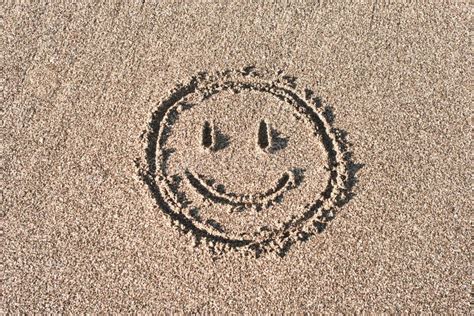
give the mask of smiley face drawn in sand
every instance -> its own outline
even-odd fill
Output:
[[[191,82],[173,91],[170,96],[162,101],[152,116],[146,136],[146,160],[140,169],[140,174],[159,206],[183,232],[192,234],[198,244],[206,244],[215,254],[231,250],[241,250],[258,254],[274,251],[282,255],[295,242],[306,239],[324,228],[349,191],[348,161],[344,157],[344,148],[323,114],[324,109],[310,91],[298,92],[292,80],[277,73],[273,75],[249,69],[239,71],[227,71],[213,75],[201,74],[193,78]]]

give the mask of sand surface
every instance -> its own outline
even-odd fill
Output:
[[[2,110],[1,305],[1,312],[51,313],[158,312],[270,313],[337,312],[424,312],[468,314],[472,277],[471,238],[472,173],[470,59],[470,7],[466,4],[369,2],[349,5],[308,2],[289,5],[237,2],[225,5],[196,1],[184,4],[142,2],[132,5],[124,3],[93,5],[2,5]]]

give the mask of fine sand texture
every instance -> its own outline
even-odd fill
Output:
[[[472,162],[470,6],[466,3],[434,2],[359,1],[274,3],[239,1],[223,4],[209,1],[159,2],[142,1],[99,4],[2,4],[2,59],[1,236],[0,313],[213,313],[217,314],[429,312],[447,314],[469,314],[472,288]]]

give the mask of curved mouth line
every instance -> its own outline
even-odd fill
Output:
[[[282,196],[283,193],[296,186],[295,176],[293,172],[284,172],[283,174],[272,188],[263,193],[259,193],[252,195],[239,194],[226,192],[223,188],[223,186],[217,186],[223,189],[216,189],[206,182],[201,175],[195,175],[191,172],[187,170],[185,173],[190,184],[203,196],[217,203],[235,206],[235,207],[246,208],[255,207],[258,211],[263,207],[267,207],[271,205]]]

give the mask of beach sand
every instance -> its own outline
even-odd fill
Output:
[[[2,250],[1,312],[11,313],[254,313],[419,312],[469,314],[472,277],[471,176],[472,171],[470,61],[470,7],[466,4],[365,2],[360,4],[315,2],[270,5],[242,1],[224,5],[211,2],[163,3],[64,5],[2,5],[2,209],[0,215]]]

